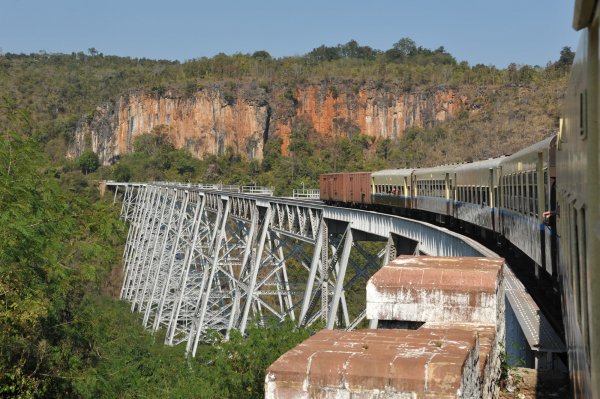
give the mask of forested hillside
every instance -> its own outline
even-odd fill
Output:
[[[242,183],[275,186],[278,194],[289,194],[291,188],[316,187],[319,173],[348,170],[364,170],[445,163],[498,155],[498,151],[512,151],[552,133],[556,129],[560,103],[573,53],[565,47],[556,61],[545,66],[511,65],[505,69],[459,62],[441,47],[433,51],[418,46],[411,39],[402,39],[385,52],[351,42],[333,47],[322,46],[305,55],[275,59],[262,50],[253,54],[220,55],[183,62],[163,61],[106,56],[91,48],[88,54],[0,54],[0,310],[0,397],[262,397],[264,370],[277,356],[310,334],[287,323],[265,329],[251,328],[247,338],[235,336],[229,341],[201,348],[195,360],[185,360],[182,348],[163,347],[162,338],[149,335],[125,305],[113,299],[120,288],[121,256],[127,231],[111,201],[100,198],[96,187],[98,179]],[[298,119],[290,128],[289,142],[284,153],[281,137],[273,136],[264,142],[262,161],[248,158],[230,148],[199,160],[188,151],[177,148],[162,125],[135,139],[132,152],[110,166],[100,166],[97,155],[87,150],[74,159],[65,158],[79,120],[91,117],[99,105],[130,91],[142,91],[162,95],[168,90],[186,97],[211,84],[235,93],[240,84],[253,84],[265,91],[281,90],[281,101],[294,102],[293,87],[310,83],[329,86],[332,91],[366,84],[384,90],[389,85],[408,91],[445,85],[459,88],[473,99],[471,109],[430,128],[409,128],[398,140],[378,139],[353,128],[336,138],[320,135],[309,120]]]
[[[323,172],[409,166],[424,166],[465,161],[510,153],[556,132],[558,126],[559,108],[573,54],[567,46],[557,56],[558,60],[544,66],[510,65],[505,69],[482,65],[471,66],[457,60],[442,47],[432,50],[418,46],[412,39],[404,38],[385,51],[363,46],[354,41],[332,47],[320,46],[306,55],[273,59],[265,50],[251,54],[220,55],[183,62],[163,61],[106,56],[94,49],[69,55],[40,53],[28,55],[7,54],[0,56],[0,92],[32,115],[31,137],[41,144],[53,162],[63,164],[67,149],[73,146],[77,123],[92,117],[100,105],[131,92],[186,99],[207,88],[217,88],[223,105],[232,104],[251,89],[259,104],[270,93],[277,93],[266,112],[276,112],[289,130],[285,137],[275,134],[266,135],[260,144],[264,161],[255,160],[237,148],[219,147],[200,162],[191,159],[186,151],[178,153],[181,144],[173,137],[186,132],[174,132],[164,125],[153,126],[152,133],[164,136],[158,140],[177,152],[152,165],[144,154],[123,155],[121,161],[112,167],[101,170],[100,176],[121,179],[169,179],[210,182],[253,183],[276,186],[280,193],[288,192],[291,186],[314,185],[318,174]],[[298,117],[288,119],[299,101],[295,96],[298,90],[307,85],[316,85],[331,98],[370,88],[380,93],[403,91],[409,93],[450,88],[466,98],[468,107],[438,123],[410,127],[397,136],[387,137],[368,135],[349,120],[336,120],[336,135],[324,135],[313,119]],[[133,149],[148,154],[149,149],[131,142]],[[389,101],[383,97],[374,101]]]

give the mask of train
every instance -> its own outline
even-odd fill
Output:
[[[333,173],[320,175],[320,199],[330,205],[362,207],[432,221],[451,226],[458,226],[465,230],[477,229],[480,236],[491,236],[510,242],[531,258],[539,269],[537,273],[544,271],[552,276],[557,276],[556,252],[558,243],[553,215],[555,199],[556,163],[556,134],[542,141],[511,155],[463,164],[445,165],[426,168],[392,169],[373,172]]]
[[[560,292],[571,385],[574,398],[600,398],[600,289],[593,290],[593,281],[600,281],[600,155],[599,46],[600,2],[589,0],[575,0],[573,27],[581,33],[567,89],[558,133],[511,155],[468,163],[424,168],[391,169],[371,172],[337,173],[320,175],[320,199],[327,204],[365,208],[433,221],[459,227],[482,236],[508,242],[528,256],[535,266],[535,272],[551,276]]]

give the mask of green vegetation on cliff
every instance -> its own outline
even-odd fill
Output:
[[[309,83],[325,84],[333,94],[346,90],[355,90],[366,85],[385,91],[388,85],[408,91],[443,86],[458,87],[469,93],[469,100],[477,101],[483,116],[473,123],[444,126],[452,142],[455,134],[473,134],[499,125],[493,120],[486,119],[494,116],[498,107],[507,109],[501,118],[512,121],[507,136],[523,137],[519,132],[529,123],[528,116],[541,117],[540,135],[547,135],[548,128],[556,126],[557,108],[573,55],[568,47],[563,48],[557,61],[544,66],[510,65],[504,69],[479,64],[473,66],[458,61],[442,47],[432,50],[424,48],[408,38],[402,38],[387,50],[376,50],[353,41],[333,47],[321,46],[304,55],[274,59],[265,50],[249,54],[217,55],[211,58],[200,58],[183,62],[106,56],[91,48],[88,53],[50,54],[43,52],[28,55],[8,53],[0,56],[0,93],[14,102],[19,108],[28,109],[32,116],[31,135],[42,144],[52,161],[59,162],[74,139],[73,134],[79,120],[86,115],[90,118],[98,105],[133,90],[142,90],[160,95],[168,92],[183,96],[192,94],[201,88],[216,85],[222,88],[225,101],[234,102],[237,88],[251,82],[268,92],[277,87],[287,87],[288,99],[294,100],[292,87]],[[515,112],[523,107],[528,107],[522,114]],[[402,152],[412,151],[411,146]],[[449,159],[461,158],[460,154]],[[349,131],[348,135],[360,133]]]

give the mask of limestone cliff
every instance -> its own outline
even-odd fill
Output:
[[[378,138],[400,139],[406,128],[413,126],[424,127],[445,120],[467,106],[467,97],[447,88],[425,91],[407,92],[398,87],[379,87],[339,82],[299,86],[292,88],[281,86],[266,90],[253,84],[232,88],[216,85],[201,89],[191,95],[176,95],[172,90],[162,94],[137,92],[124,95],[109,103],[99,106],[91,117],[82,119],[77,126],[74,143],[69,150],[69,156],[76,156],[86,149],[91,149],[98,154],[102,164],[111,164],[121,155],[133,151],[133,137],[150,132],[155,127],[163,124],[176,147],[184,147],[200,158],[208,154],[220,154],[228,147],[251,158],[261,159],[264,143],[270,136],[282,137],[284,153],[289,142],[289,135],[294,121],[301,118],[310,122],[319,134],[336,137],[361,133]]]

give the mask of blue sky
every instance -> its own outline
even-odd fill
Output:
[[[540,65],[557,60],[562,46],[570,46],[575,51],[578,35],[571,27],[573,3],[567,0],[373,0],[369,1],[341,0],[258,0],[248,1],[228,0],[198,1],[116,0],[90,1],[80,0],[3,0],[0,12],[0,47],[3,52],[26,53],[41,51],[71,53],[93,47],[105,54],[158,59],[186,60],[220,53],[249,53],[263,49],[277,57],[303,54],[322,44],[334,45],[356,39],[360,44],[386,50],[402,37],[410,37],[419,45],[432,49],[443,46],[460,61],[466,60],[472,65],[479,63],[504,67],[510,63]]]

